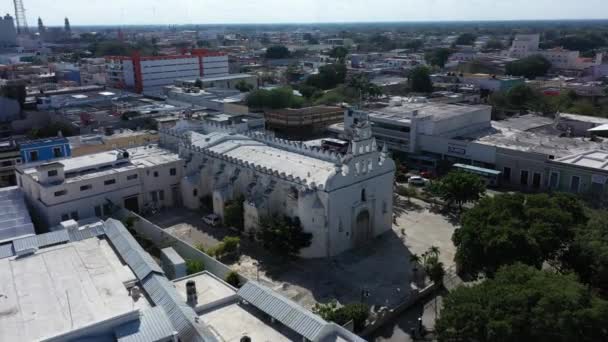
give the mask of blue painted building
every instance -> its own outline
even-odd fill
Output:
[[[46,138],[34,140],[24,141],[19,144],[21,156],[23,163],[42,161],[46,161],[71,156],[71,151],[68,139],[64,137],[53,137],[51,138]]]

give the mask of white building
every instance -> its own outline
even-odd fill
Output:
[[[171,207],[180,203],[179,185],[183,169],[183,161],[175,154],[152,145],[120,151],[116,150],[54,161],[49,163],[25,164],[17,167],[17,179],[29,203],[43,223],[50,227],[70,219],[78,220],[83,218],[108,216],[116,206],[123,207],[136,212],[150,208]]]
[[[163,56],[141,56],[137,54],[130,56],[106,56],[106,69],[107,83],[110,87],[130,89],[139,93],[148,93],[153,94],[161,92],[163,86],[171,85],[177,79],[194,79],[202,77],[218,77],[228,75],[229,69],[228,56],[223,54],[200,49],[194,49],[191,54]]]
[[[561,48],[557,48],[546,50],[539,50],[540,34],[521,34],[516,36],[509,51],[509,57],[524,58],[533,55],[540,55],[544,57],[551,63],[552,67],[558,69],[581,70],[602,64],[603,55],[599,52],[595,58],[582,58],[579,51],[572,51]]]
[[[161,130],[161,145],[173,149],[179,149],[180,156],[186,160],[185,176],[182,185],[183,202],[185,206],[194,209],[198,208],[203,197],[212,195],[214,212],[223,218],[225,203],[241,196],[245,197],[244,204],[245,231],[256,231],[262,217],[280,215],[298,219],[304,231],[313,233],[312,245],[300,251],[303,257],[329,257],[366,243],[373,237],[391,229],[392,223],[392,198],[395,164],[388,158],[386,150],[380,153],[367,122],[352,126],[352,139],[347,153],[343,155],[307,146],[301,143],[272,138],[260,133],[236,133],[227,129],[223,132],[208,125],[201,125],[196,131],[188,127],[178,125],[170,130]]]

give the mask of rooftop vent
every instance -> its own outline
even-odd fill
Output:
[[[197,296],[196,285],[194,280],[188,280],[186,284],[186,286],[187,304],[191,306],[191,307],[195,307],[197,304]]]

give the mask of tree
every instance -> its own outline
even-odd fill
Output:
[[[532,55],[516,61],[511,62],[506,65],[506,72],[508,75],[519,76],[523,76],[529,79],[533,79],[540,76],[545,76],[551,67],[551,63],[544,57],[540,55]]]
[[[459,35],[456,40],[455,43],[457,45],[472,45],[476,42],[475,41],[477,38],[474,34],[470,33],[464,33],[460,35]]]
[[[462,212],[462,204],[470,202],[477,201],[485,191],[485,185],[483,181],[479,176],[461,171],[452,171],[442,178],[439,184],[439,189],[442,199],[448,203],[448,207],[452,203],[456,203]]]
[[[353,320],[355,333],[364,329],[366,320],[369,316],[369,307],[362,303],[351,303],[340,307],[335,299],[334,299],[329,302],[324,304],[322,303],[317,303],[312,307],[312,312],[318,315],[322,318],[327,321],[333,322],[339,325],[343,325]]]
[[[586,287],[576,281],[574,275],[563,275],[545,271],[540,271],[528,266],[517,264],[501,268],[494,279],[489,279],[479,284],[468,287],[460,287],[451,292],[444,300],[442,312],[435,326],[439,341],[475,341],[479,342],[502,341],[579,341],[586,342],[608,340],[608,303],[592,294]]]
[[[408,78],[408,82],[410,87],[412,91],[416,92],[425,93],[429,93],[433,91],[433,86],[432,82],[430,78],[430,73],[428,68],[421,66],[419,66],[410,71]]]
[[[348,87],[355,89],[359,93],[361,97],[366,98],[376,98],[382,95],[382,91],[379,86],[375,84],[370,82],[369,77],[363,74],[359,74],[350,78],[348,83]]]
[[[438,48],[431,51],[426,52],[425,55],[425,59],[428,64],[442,68],[444,67],[448,59],[451,54],[451,50],[450,50],[446,48]]]
[[[345,59],[349,52],[347,48],[342,46],[337,46],[333,48],[332,48],[329,53],[329,56],[333,58],[338,59],[343,61]]]
[[[236,89],[242,92],[247,92],[251,91],[254,87],[254,86],[244,80],[239,80],[235,85],[235,89]]]
[[[497,40],[493,39],[495,40],[489,40],[485,45],[485,49],[490,50],[502,50],[504,49],[504,45],[501,40]]]
[[[214,247],[207,250],[206,253],[217,258],[221,258],[226,255],[232,254],[238,251],[240,243],[240,237],[235,237],[225,236],[219,244]]]
[[[473,276],[484,273],[490,277],[501,266],[519,262],[540,268],[544,262],[558,260],[574,236],[575,227],[586,224],[588,219],[585,214],[583,204],[571,194],[556,193],[552,195],[544,194],[525,195],[521,194],[505,194],[482,198],[475,206],[463,215],[460,228],[456,229],[452,238],[456,249],[455,261],[460,270]]]
[[[305,84],[311,86],[321,89],[325,90],[335,88],[339,84],[344,83],[346,76],[346,66],[340,62],[336,64],[331,64],[320,67],[318,74],[312,75],[307,78]]]
[[[225,206],[224,213],[224,222],[226,226],[235,228],[242,232],[244,225],[244,208],[243,203],[245,199],[244,196],[240,195],[233,200],[227,202]]]
[[[509,106],[513,108],[519,108],[517,109],[525,108],[527,104],[542,95],[536,92],[528,86],[524,84],[520,84],[513,87],[507,92],[506,96],[506,100]]]
[[[201,89],[203,89],[203,83],[201,79],[199,78],[197,78],[194,83],[194,87]]]
[[[267,49],[265,54],[265,58],[270,59],[284,59],[289,57],[290,55],[289,49],[285,46],[281,45],[275,45],[268,48]]]
[[[575,228],[575,236],[568,250],[562,257],[562,265],[564,269],[571,270],[577,273],[581,280],[585,283],[589,284],[595,289],[599,290],[602,295],[606,298],[608,295],[608,213],[601,211],[594,211],[591,215],[587,225],[582,226]]]
[[[187,259],[186,262],[187,274],[189,275],[197,273],[204,271],[204,265],[202,261],[191,259]]]
[[[275,254],[288,257],[295,257],[299,255],[301,249],[311,245],[313,234],[304,232],[298,218],[294,219],[287,217],[272,216],[263,218],[260,223],[260,228],[256,235],[266,249]]]
[[[289,87],[282,87],[270,90],[262,89],[252,90],[247,96],[245,102],[249,107],[261,109],[267,108],[271,109],[294,108],[300,108],[303,103],[303,99],[300,97],[293,94],[293,89]]]
[[[227,283],[234,287],[238,288],[240,284],[240,281],[238,273],[231,271],[226,277],[225,279],[226,283]]]
[[[406,49],[417,50],[418,50],[423,47],[424,43],[422,40],[418,39],[415,39],[405,42],[404,46]]]

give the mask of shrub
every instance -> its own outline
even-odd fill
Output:
[[[205,269],[202,261],[191,259],[187,259],[186,262],[187,271],[188,275],[189,275],[201,272]]]
[[[226,282],[234,287],[236,287],[238,288],[240,284],[239,274],[233,271],[232,271],[226,276],[225,280]]]

